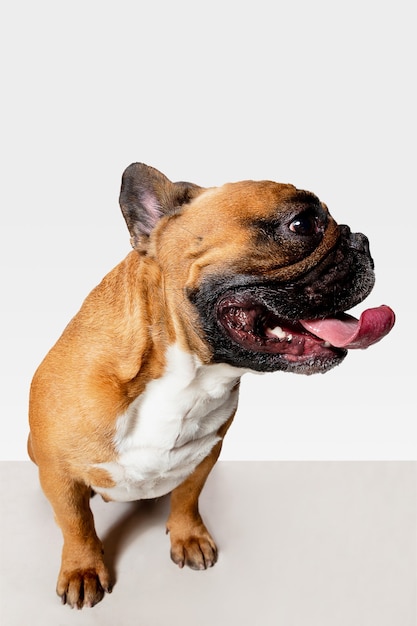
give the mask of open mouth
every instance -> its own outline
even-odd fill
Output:
[[[364,311],[359,320],[343,312],[334,316],[317,319],[302,319],[291,321],[281,318],[262,304],[251,299],[236,294],[223,297],[218,305],[218,320],[231,339],[245,349],[254,352],[280,356],[289,363],[300,363],[317,359],[334,358],[336,354],[344,355],[348,349],[364,349],[381,340],[393,327],[395,320],[394,312],[386,305]]]

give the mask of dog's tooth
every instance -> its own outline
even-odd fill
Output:
[[[287,337],[287,342],[291,342],[293,338],[293,335],[291,334],[290,333]]]
[[[323,347],[330,348],[331,346],[331,344],[327,341],[326,341],[322,343]]]
[[[281,340],[285,338],[286,336],[286,334],[281,327],[277,326],[276,327],[272,329],[268,329],[270,333],[274,335]]]

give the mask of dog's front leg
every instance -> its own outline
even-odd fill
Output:
[[[60,476],[49,469],[47,473],[40,471],[40,478],[43,489],[53,508],[56,521],[60,527],[63,534],[64,542],[62,554],[62,562],[57,584],[57,592],[64,604],[79,608],[84,606],[91,607],[98,603],[103,597],[105,592],[111,592],[111,582],[109,573],[104,563],[102,546],[95,531],[93,516],[89,504],[91,489],[83,483],[74,482],[66,476]]]
[[[213,566],[217,560],[217,548],[200,515],[198,505],[198,500],[207,478],[221,453],[222,440],[233,419],[233,414],[226,423],[219,431],[220,440],[213,448],[208,456],[202,461],[188,478],[171,493],[171,508],[166,528],[170,534],[171,548],[171,558],[181,568],[186,565],[193,569],[202,570]]]

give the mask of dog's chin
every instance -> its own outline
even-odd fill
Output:
[[[218,304],[216,313],[218,330],[215,337],[211,336],[215,361],[221,361],[239,367],[261,372],[285,371],[304,374],[324,373],[339,364],[347,356],[347,349],[334,347],[327,341],[319,338],[306,330],[300,322],[287,320],[279,317],[259,302],[247,301],[227,295]]]

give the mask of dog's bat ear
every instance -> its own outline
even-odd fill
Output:
[[[181,206],[189,202],[204,189],[196,185],[185,182],[172,182],[164,175],[156,169],[141,163],[133,163],[123,172],[120,196],[120,206],[131,236],[132,247],[139,248],[146,240],[161,217],[175,213]]]

